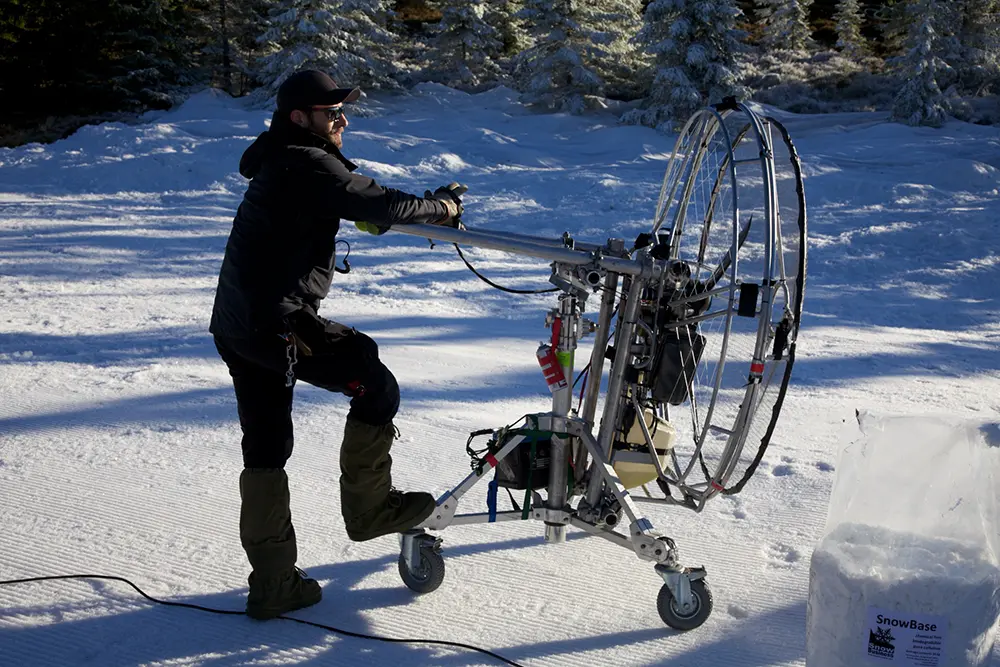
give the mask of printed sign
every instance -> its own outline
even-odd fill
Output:
[[[866,664],[905,667],[946,667],[943,662],[943,646],[948,623],[947,618],[922,614],[910,614],[900,611],[890,611],[874,607],[868,607],[867,621],[868,635],[865,642],[864,654],[867,658]]]

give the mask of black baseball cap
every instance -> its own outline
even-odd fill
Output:
[[[339,88],[333,79],[325,73],[314,69],[309,69],[296,72],[287,78],[280,86],[277,93],[277,105],[279,110],[286,111],[307,109],[314,106],[329,106],[357,101],[362,91],[358,88]]]

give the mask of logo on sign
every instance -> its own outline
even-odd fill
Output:
[[[895,637],[893,637],[889,628],[876,627],[876,630],[870,630],[870,635],[868,649],[869,656],[892,660],[894,656],[895,647],[892,642],[895,641]]]

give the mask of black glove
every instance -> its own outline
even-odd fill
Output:
[[[435,199],[444,204],[447,210],[447,216],[431,224],[455,227],[459,229],[464,229],[460,219],[465,210],[460,197],[468,190],[467,186],[454,182],[446,186],[438,187],[432,194],[429,190],[425,192],[425,197]]]

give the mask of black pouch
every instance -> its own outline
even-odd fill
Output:
[[[551,442],[548,438],[535,440],[535,455],[533,460],[531,454],[532,443],[526,439],[496,465],[496,479],[498,486],[517,490],[545,488],[548,484],[551,455]]]
[[[706,338],[694,330],[685,329],[669,331],[661,344],[657,363],[653,375],[653,398],[658,401],[677,406],[683,404],[690,396],[693,380],[705,346]]]

